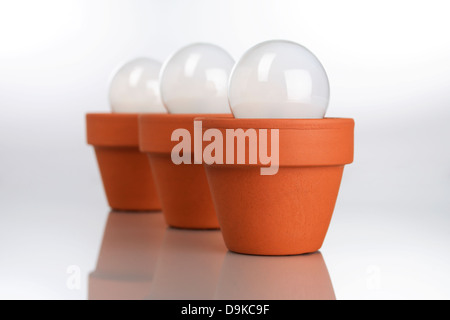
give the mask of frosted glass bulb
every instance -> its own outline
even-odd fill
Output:
[[[329,100],[329,85],[326,73],[319,60],[306,48],[296,43],[282,40],[273,40],[259,44],[248,50],[236,64],[230,76],[228,93],[230,105],[235,118],[323,118],[327,109]]]
[[[138,58],[127,63],[120,68],[114,75],[110,83],[109,98],[112,111],[118,113],[165,113],[167,112],[163,105],[160,97],[159,80],[159,75],[161,67],[161,63],[148,58]]]
[[[170,113],[178,114],[183,113],[231,113],[227,97],[227,90],[228,78],[234,63],[233,58],[223,49],[215,45],[204,43],[195,43],[182,48],[169,58],[164,65],[162,69],[160,79],[161,93],[162,101]]]

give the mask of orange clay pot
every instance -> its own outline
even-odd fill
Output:
[[[296,256],[273,257],[263,256],[252,256],[237,254],[232,252],[228,252],[225,257],[222,267],[215,298],[219,300],[336,300],[332,283],[324,260],[320,252]]]
[[[89,276],[89,282],[88,299],[93,300],[104,300],[143,299],[147,297],[150,292],[159,251],[164,237],[165,225],[162,214],[158,212],[145,213],[113,212],[109,214],[106,225],[95,271],[91,272]]]
[[[333,212],[339,189],[344,165],[353,162],[353,141],[354,121],[350,119],[237,119],[201,118],[204,131],[210,128],[218,128],[225,138],[225,130],[241,128],[245,130],[249,128],[256,129],[259,142],[259,129],[279,129],[279,171],[274,175],[260,175],[261,163],[240,165],[234,164],[205,165],[206,172],[224,240],[229,250],[240,253],[260,255],[293,255],[317,251],[322,246]]]
[[[153,180],[152,173],[147,158],[139,151],[138,134],[138,114],[86,114],[87,134],[87,142],[94,146],[98,164],[100,171],[106,196],[110,207],[116,210],[139,211],[161,210],[161,207]]]
[[[193,119],[199,116],[208,116],[196,114],[146,114],[139,117],[139,134],[141,151],[148,154],[165,219],[169,226],[180,228],[195,229],[215,229],[219,227],[204,169],[202,164],[193,164],[193,154],[191,154],[192,164],[183,164],[175,165],[172,161],[171,156],[172,148],[180,142],[171,140],[171,135],[174,130],[182,128],[188,130],[191,136],[191,151],[194,152],[194,126]],[[223,115],[223,117],[231,117],[231,115]]]

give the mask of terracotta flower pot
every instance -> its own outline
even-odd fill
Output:
[[[260,255],[290,255],[307,253],[317,251],[321,247],[328,229],[336,201],[345,164],[353,162],[353,141],[354,121],[350,119],[245,119],[203,118],[202,123],[204,131],[213,128],[219,129],[225,138],[225,129],[256,129],[258,142],[260,137],[260,129],[279,129],[279,171],[274,175],[261,175],[260,168],[262,164],[259,160],[254,164],[219,164],[205,165],[206,172],[224,240],[229,250],[240,253]],[[227,152],[224,148],[224,160]],[[269,144],[268,151],[272,148]]]
[[[106,113],[102,114],[86,114],[87,136],[87,142],[94,147],[107,199],[111,208],[117,210],[145,211],[160,210],[161,207],[153,180],[151,169],[146,156],[139,151],[138,134],[138,114],[121,114]]]
[[[272,257],[264,256],[253,256],[237,254],[232,252],[228,252],[225,257],[222,267],[215,298],[219,300],[334,300],[336,299],[331,279],[324,260],[320,252],[297,256]]]
[[[166,221],[169,226],[180,228],[199,229],[215,229],[219,227],[206,176],[202,164],[194,164],[193,156],[191,152],[191,164],[182,163],[177,165],[173,163],[171,156],[172,150],[179,142],[171,140],[172,132],[177,129],[186,129],[191,135],[191,151],[194,152],[194,125],[193,121],[195,117],[208,115],[188,114],[142,114],[139,119],[139,127],[140,147],[141,151],[147,153],[153,172],[157,189]],[[223,117],[231,117],[231,115],[223,115]]]
[[[150,292],[159,251],[164,237],[165,224],[161,213],[147,213],[111,212],[108,217],[99,254],[95,271],[91,272],[89,276],[89,285],[88,296],[89,300],[124,299],[145,299]]]

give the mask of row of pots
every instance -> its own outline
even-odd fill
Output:
[[[292,255],[317,251],[322,246],[335,206],[344,166],[353,161],[353,139],[354,123],[353,119],[337,118],[313,119],[236,119],[229,115],[171,114],[123,114],[94,113],[86,115],[88,143],[94,147],[106,195],[111,209],[135,211],[162,210],[167,224],[172,227],[191,229],[221,229],[224,241],[229,250],[240,253],[263,255]],[[224,133],[228,129],[279,129],[279,171],[274,175],[261,176],[259,164],[174,164],[171,157],[172,150],[179,141],[172,141],[171,136],[175,129],[185,129],[194,137],[194,119],[202,120],[203,131],[214,128]]]

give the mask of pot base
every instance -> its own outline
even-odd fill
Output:
[[[184,114],[142,114],[139,118],[139,146],[141,151],[148,155],[164,216],[167,223],[171,227],[187,229],[219,229],[219,225],[212,200],[203,164],[194,164],[193,157],[195,132],[194,131],[194,119],[199,116],[207,117],[212,115]],[[175,165],[172,160],[171,155],[174,147],[181,142],[172,139],[172,133],[180,129],[192,136],[190,152],[190,163],[183,163]],[[229,115],[216,115],[216,117],[232,117]]]
[[[152,173],[146,156],[140,152],[137,147],[95,147],[95,151],[97,160],[109,206],[114,210],[125,211],[160,211],[161,207],[153,181]]]
[[[104,189],[109,206],[114,210],[125,211],[160,211],[161,207],[153,181],[152,173],[146,156],[139,151],[138,130],[138,114],[96,113],[91,113],[86,115],[86,124],[87,142],[94,147]]]
[[[155,180],[165,219],[167,224],[172,227],[186,229],[219,229],[219,224],[215,212],[208,185],[204,169],[202,165],[177,165],[173,164],[170,154],[156,154],[150,153],[148,156]]]
[[[257,255],[295,255],[314,252],[321,248],[331,220],[343,172],[343,166],[313,167],[281,167],[276,175],[270,176],[261,176],[259,167],[216,165],[214,166],[205,166],[209,183],[213,191],[212,195],[225,243],[229,250],[238,253]]]

